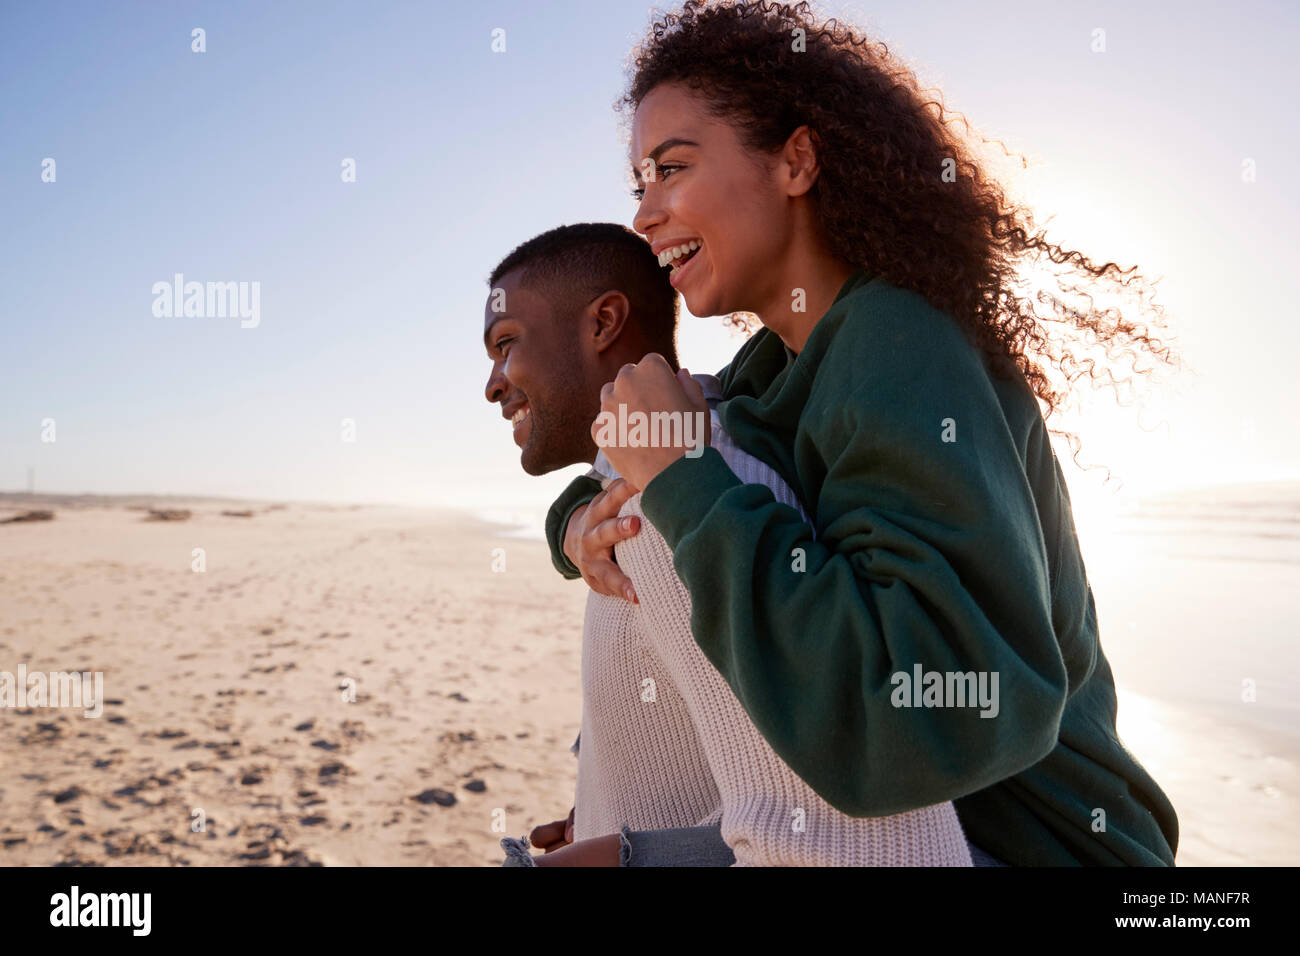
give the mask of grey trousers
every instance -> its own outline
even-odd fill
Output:
[[[709,826],[641,831],[632,831],[626,826],[621,830],[620,866],[663,867],[701,866],[708,867],[731,866],[735,861],[733,852],[721,838],[720,826]],[[529,845],[526,837],[521,840],[506,838],[500,842],[507,856],[502,866],[536,866],[529,851]],[[968,841],[973,863],[977,866],[1008,866]]]
[[[620,834],[620,866],[668,867],[699,866],[707,867],[731,866],[735,860],[733,852],[721,837],[719,825],[642,831],[633,831],[625,825]],[[529,851],[529,844],[526,837],[521,839],[505,838],[500,841],[507,857],[502,866],[536,866]]]

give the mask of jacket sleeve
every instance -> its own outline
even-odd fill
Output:
[[[579,578],[582,574],[563,552],[563,543],[569,520],[576,509],[590,502],[600,492],[600,483],[587,476],[579,476],[572,481],[560,495],[548,511],[545,527],[546,536],[554,567],[567,579]],[[734,359],[716,374],[724,395],[729,396],[738,385],[740,377],[738,370],[746,367],[745,359],[756,345],[762,342],[764,333],[760,333],[746,342]]]
[[[546,543],[551,548],[551,564],[567,579],[581,578],[582,574],[564,552],[564,533],[574,512],[597,496],[602,485],[581,474],[569,483],[546,514]],[[750,356],[763,345],[772,346],[771,333],[764,329],[749,338],[730,362],[718,371],[718,378],[723,394],[728,398],[737,393],[755,394],[775,371],[776,367],[765,367],[760,363],[749,362]]]
[[[569,484],[549,509],[545,524],[545,532],[554,567],[567,579],[579,578],[582,574],[563,552],[564,537],[570,517],[577,508],[590,502],[601,490],[600,482],[584,475],[576,478]]]
[[[681,458],[656,477],[643,494],[642,508],[674,549],[674,564],[693,597],[692,634],[776,753],[828,803],[850,816],[880,816],[963,797],[1024,770],[1054,749],[1067,693],[1067,674],[1052,626],[1050,568],[1031,488],[994,390],[973,355],[913,348],[857,357],[827,372],[847,385],[834,401],[812,395],[795,441],[803,475],[825,474],[807,500],[815,528],[760,485],[743,485],[713,448],[697,459]],[[993,706],[926,706],[926,674],[954,686],[951,675],[983,673]],[[947,418],[955,418],[956,442],[942,438]],[[912,688],[919,667],[923,686]]]
[[[691,597],[673,569],[673,553],[651,522],[645,523],[640,534],[616,546],[621,566],[633,581],[640,599],[640,617],[649,650],[659,659],[687,707],[722,803],[721,838],[734,850],[736,866],[969,866],[972,861],[954,805],[950,801],[884,817],[854,818],[835,811],[780,759],[755,727],[718,671],[710,664],[692,638],[690,621]],[[621,514],[643,516],[639,495],[623,505]]]

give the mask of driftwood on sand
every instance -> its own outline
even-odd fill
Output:
[[[30,510],[4,519],[0,519],[0,524],[27,522],[44,521],[53,520],[55,516],[55,512],[48,510]]]

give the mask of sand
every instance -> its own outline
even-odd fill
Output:
[[[75,709],[0,709],[0,865],[498,865],[499,839],[564,816],[572,804],[577,762],[568,749],[580,725],[580,637],[585,588],[555,575],[543,544],[503,527],[451,512],[176,499],[39,498],[0,497],[0,517],[35,508],[55,509],[56,520],[0,525],[0,671],[102,671],[107,702],[99,719]],[[1143,591],[1118,592],[1132,570],[1093,549],[1103,638],[1121,686],[1120,735],[1171,795],[1182,821],[1179,865],[1298,864],[1300,857],[1296,737],[1234,718],[1230,708],[1175,698],[1197,684],[1189,675],[1213,672],[1215,640],[1162,626],[1171,597],[1163,596],[1142,620]],[[192,512],[187,520],[147,520],[149,508]],[[205,571],[193,571],[194,548],[204,548]],[[344,680],[355,680],[355,701],[344,701]],[[1261,657],[1246,672],[1269,672]]]
[[[582,589],[554,574],[542,543],[496,537],[501,530],[466,517],[386,508],[252,507],[253,517],[221,515],[230,503],[168,501],[164,507],[192,509],[189,521],[152,521],[122,506],[56,504],[55,521],[0,526],[0,670],[103,671],[106,706],[98,719],[75,709],[0,709],[0,864],[219,865],[496,865],[502,858],[498,840],[568,814],[577,762],[568,749],[579,729]],[[192,571],[193,548],[205,549],[206,571]],[[505,571],[492,571],[492,548],[504,548]],[[343,679],[355,679],[355,702],[344,702]]]
[[[1295,866],[1300,863],[1300,808],[1296,801],[1300,780],[1291,740],[1252,733],[1249,728],[1234,726],[1220,717],[1167,705],[1119,689],[1119,733],[1126,746],[1137,755],[1171,800],[1179,816],[1180,836],[1176,861],[1179,866]]]

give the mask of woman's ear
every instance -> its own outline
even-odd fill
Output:
[[[617,342],[625,330],[630,315],[630,304],[626,296],[620,291],[612,290],[595,298],[589,305],[587,310],[592,339],[591,344],[598,355]]]
[[[785,186],[787,194],[792,197],[802,195],[808,192],[816,182],[820,172],[818,153],[819,146],[816,135],[807,125],[801,125],[788,138],[782,152],[782,168],[786,178]]]

